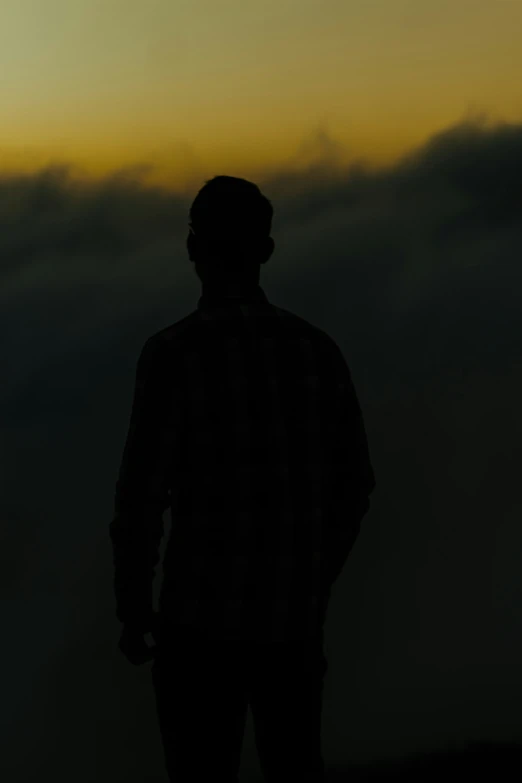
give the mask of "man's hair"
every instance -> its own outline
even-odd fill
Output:
[[[190,225],[201,240],[209,243],[216,255],[231,258],[249,248],[255,249],[259,241],[270,236],[273,211],[272,203],[261,192],[257,185],[245,179],[221,175],[207,181],[195,198],[189,212]]]

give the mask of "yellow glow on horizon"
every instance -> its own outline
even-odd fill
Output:
[[[8,77],[2,87],[3,120],[0,132],[0,169],[30,171],[52,162],[70,162],[91,176],[100,176],[117,168],[150,162],[154,167],[147,180],[178,187],[222,172],[251,177],[279,167],[298,167],[324,153],[344,163],[362,158],[373,164],[389,163],[439,130],[460,121],[469,110],[483,111],[494,120],[522,122],[522,89],[518,74],[522,72],[522,0],[267,0],[259,5],[237,0],[81,0],[4,0],[0,10],[0,68]],[[316,137],[322,130],[331,140],[322,147]]]

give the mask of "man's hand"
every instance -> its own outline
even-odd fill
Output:
[[[127,626],[123,627],[118,646],[119,649],[131,664],[137,666],[141,665],[155,658],[157,650],[157,645],[149,645],[145,637],[150,631],[156,643],[157,642],[156,617],[153,626],[151,629],[145,631]]]

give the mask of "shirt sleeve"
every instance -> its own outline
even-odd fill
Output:
[[[336,534],[351,535],[352,518],[356,526],[369,506],[369,497],[375,489],[376,481],[370,455],[363,415],[352,379],[351,372],[341,352],[337,349],[337,358],[331,414],[332,480],[332,492],[331,496],[333,528]]]
[[[170,502],[169,485],[170,471],[167,431],[166,389],[162,379],[162,362],[157,346],[149,338],[141,352],[137,364],[133,402],[128,430],[115,491],[114,515],[110,525],[114,574],[114,589],[116,600],[116,614],[119,621],[127,625],[144,627],[146,631],[153,612],[153,584],[156,567],[159,561],[159,547],[164,532],[163,515]]]

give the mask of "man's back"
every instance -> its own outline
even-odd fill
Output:
[[[327,596],[325,586],[326,546],[336,532],[350,526],[350,512],[375,486],[360,409],[342,353],[327,334],[286,310],[271,305],[259,286],[255,294],[236,299],[202,296],[195,312],[149,338],[161,370],[162,397],[158,402],[158,415],[163,416],[165,451],[169,456],[169,484],[171,492],[172,529],[164,560],[164,577],[159,604],[162,615],[173,622],[193,625],[215,637],[274,641],[310,637],[324,621]]]

